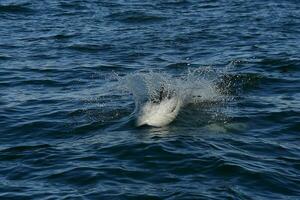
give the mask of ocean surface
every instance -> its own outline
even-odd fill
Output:
[[[264,200],[271,199],[300,200],[300,2],[296,0],[206,0],[156,0],[152,1],[124,0],[0,0],[0,200],[50,199],[61,199],[115,199],[166,199],[170,200],[197,199],[225,199]],[[161,83],[171,87],[170,91],[180,92],[185,101],[174,121],[164,127],[136,126],[139,106],[151,98]]]

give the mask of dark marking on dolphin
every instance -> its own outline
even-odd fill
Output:
[[[164,100],[167,99],[171,99],[174,95],[175,92],[174,91],[170,91],[166,89],[164,85],[162,85],[157,93],[151,97],[150,101],[154,103],[159,103]]]

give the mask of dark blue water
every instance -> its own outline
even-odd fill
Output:
[[[141,1],[71,0],[0,0],[0,199],[198,199],[300,199],[300,7],[298,0],[239,1],[222,0],[218,1],[174,0]],[[146,74],[153,71],[179,78],[192,69],[208,68],[215,72],[213,81],[219,88],[226,101],[218,102],[202,102],[182,108],[176,119],[165,128],[135,127],[133,120],[134,100],[130,93],[122,92],[113,85],[118,82],[115,76],[126,77],[141,70]]]

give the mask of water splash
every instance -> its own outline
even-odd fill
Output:
[[[203,68],[189,69],[185,72],[179,75],[168,74],[164,72],[144,71],[139,71],[122,77],[118,77],[119,87],[122,91],[132,94],[135,104],[134,114],[136,117],[136,125],[148,125],[161,127],[171,123],[176,117],[181,109],[191,104],[195,105],[209,102],[213,103],[223,101],[227,98],[223,94],[224,92],[218,86],[219,73],[211,67],[205,67]],[[165,97],[162,99],[162,92]]]

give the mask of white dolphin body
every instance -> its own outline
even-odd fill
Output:
[[[164,99],[158,103],[155,103],[151,101],[147,101],[146,103],[142,105],[137,113],[137,117],[136,124],[138,126],[147,125],[156,127],[160,127],[165,126],[172,122],[176,117],[177,116],[181,106],[182,106],[182,100],[175,96],[169,99],[168,98]]]

